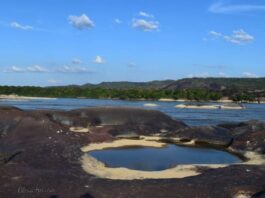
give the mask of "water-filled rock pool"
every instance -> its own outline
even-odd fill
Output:
[[[167,169],[173,167],[177,165],[198,164],[231,164],[243,162],[240,158],[230,153],[223,151],[210,148],[190,147],[179,146],[170,144],[165,147],[161,148],[141,147],[128,147],[114,148],[89,152],[88,154],[95,158],[99,161],[103,162],[107,167],[123,167],[136,170],[151,171],[158,171]]]

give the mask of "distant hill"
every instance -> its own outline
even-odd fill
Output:
[[[252,90],[252,91],[257,90],[265,90],[265,78],[188,78],[184,79],[178,80],[164,87],[166,89],[206,89],[216,91],[221,91],[234,89],[239,90],[249,91]]]
[[[207,101],[218,100],[223,97],[227,97],[235,101],[252,101],[261,102],[265,97],[265,78],[186,78],[188,79],[159,81],[141,82],[105,82],[98,84],[86,84],[81,86],[76,85],[49,87],[38,87],[26,86],[22,87],[10,86],[0,86],[0,95],[14,95],[34,97],[56,97],[67,98],[65,97],[82,98],[127,99],[147,99],[156,100],[164,98],[175,99],[184,99],[200,101]]]
[[[103,82],[99,84],[87,84],[81,86],[83,87],[99,88],[114,89],[129,89],[138,88],[155,89],[162,89],[170,84],[176,82],[173,80],[167,80],[163,81],[159,81],[141,82],[130,82],[126,81],[114,82]]]
[[[231,90],[254,91],[265,90],[265,78],[184,78],[186,79],[176,80],[177,81],[171,80],[160,81],[140,82],[103,82],[99,84],[86,84],[81,87],[99,88],[116,89],[130,89],[135,88],[158,89],[175,90],[198,89],[205,89],[215,91],[227,91]]]

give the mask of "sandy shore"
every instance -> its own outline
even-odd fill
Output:
[[[221,105],[194,105],[184,104],[180,104],[175,106],[176,108],[189,109],[213,109],[230,110],[241,110],[246,108],[242,105],[238,105],[231,103],[232,104],[234,105],[225,105],[219,104]]]
[[[29,97],[25,96],[11,95],[0,95],[0,100],[35,100],[39,99],[46,100],[54,100],[58,98],[39,97]]]
[[[146,107],[157,107],[159,105],[152,103],[147,103],[143,105]]]

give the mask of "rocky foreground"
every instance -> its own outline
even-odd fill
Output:
[[[169,141],[176,138],[183,143],[192,141],[199,145],[205,145],[244,154],[248,152],[253,152],[265,156],[265,123],[258,121],[252,121],[240,123],[228,123],[217,126],[191,127],[182,122],[174,120],[167,116],[157,111],[128,108],[116,108],[110,107],[92,108],[69,111],[54,111],[48,110],[25,111],[12,107],[0,107],[0,198],[7,198],[17,197],[34,198],[40,197],[49,198],[93,198],[161,198],[196,197],[200,198],[211,197],[215,198],[220,197],[228,198],[233,197],[265,197],[265,164],[243,164],[214,169],[208,168],[201,168],[201,175],[179,179],[127,180],[119,180],[101,179],[87,173],[82,169],[80,159],[83,154],[80,148],[91,143],[96,143],[115,140],[119,138],[136,138],[140,135],[148,136],[157,135]]]

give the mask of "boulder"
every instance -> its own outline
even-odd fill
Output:
[[[195,126],[193,127],[187,127],[183,129],[175,131],[176,132],[166,135],[169,136],[179,138],[181,142],[182,140],[183,142],[187,141],[193,141],[198,145],[205,145],[221,147],[227,147],[232,143],[233,137],[230,132],[230,131],[224,128],[213,126]]]

